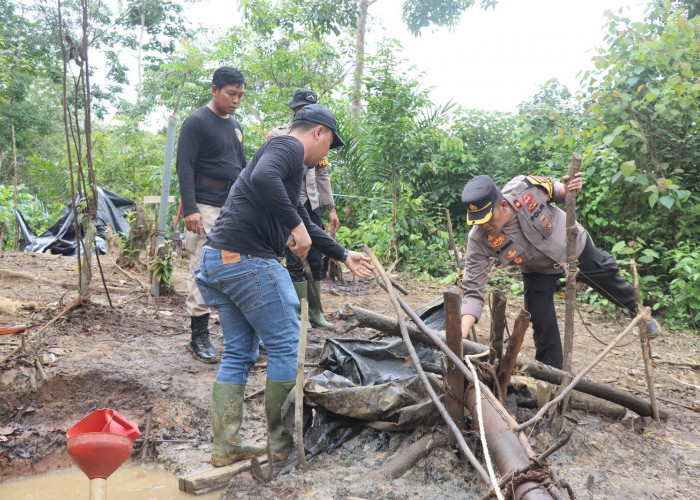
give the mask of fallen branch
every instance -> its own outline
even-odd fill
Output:
[[[375,474],[375,475],[391,479],[395,479],[402,476],[405,472],[412,468],[419,460],[427,456],[436,447],[447,445],[447,437],[443,434],[438,432],[434,432],[424,436],[409,446],[393,455]]]
[[[150,290],[150,286],[148,286],[142,282],[139,278],[133,275],[127,271],[117,264],[115,262],[115,267],[125,275],[131,279],[135,281],[141,285],[141,287],[148,291]]]

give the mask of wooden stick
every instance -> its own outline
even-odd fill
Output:
[[[506,324],[506,310],[507,300],[505,292],[501,289],[495,288],[491,290],[489,303],[490,307],[492,320],[490,327],[490,344],[489,363],[496,364],[497,371],[503,357],[503,336]]]
[[[536,415],[527,421],[518,425],[518,430],[523,430],[540,420],[547,412],[550,408],[558,403],[580,382],[583,377],[599,363],[615,346],[618,343],[632,330],[643,317],[643,313],[639,313],[630,323],[616,338],[612,340],[600,354],[586,367],[582,371],[578,373],[569,386],[556,397],[542,407],[536,414]]]
[[[461,293],[454,285],[443,291],[447,345],[460,361],[464,358],[463,351],[461,329]],[[456,364],[448,359],[446,378],[447,389],[445,397],[445,407],[461,433],[465,428],[464,385],[464,377],[459,368],[460,363]],[[450,432],[449,439],[451,444],[456,444],[456,437]]]
[[[32,340],[42,333],[45,330],[56,322],[60,318],[69,311],[82,303],[84,297],[77,297],[56,316],[34,334],[30,337],[26,339],[26,343]],[[12,356],[24,348],[25,343],[24,334],[22,336],[22,344],[13,350],[0,360],[0,365],[7,360]]]
[[[651,317],[648,313],[639,324],[639,335],[645,370],[646,380],[650,398],[650,402],[652,409],[652,416],[656,422],[660,422],[660,418],[653,379],[653,368],[651,360],[651,351],[650,342],[646,327],[646,322]],[[641,301],[636,264],[635,259],[630,259],[630,267],[633,278],[634,296],[635,302],[639,310],[641,307]]]
[[[576,226],[576,193],[572,191],[567,190],[565,194],[566,198],[566,253],[567,257],[566,296],[565,303],[566,303],[563,363],[563,370],[567,372],[572,372],[573,339],[574,339],[574,318],[576,303],[576,286],[577,262],[577,242],[578,232]],[[581,156],[577,153],[573,153],[571,162],[568,174],[570,183],[574,178],[576,173],[580,172],[581,162]]]
[[[294,440],[296,445],[298,466],[305,470],[308,466],[306,459],[303,437],[303,405],[304,395],[303,391],[304,377],[304,366],[306,354],[307,329],[308,315],[308,300],[302,297],[301,302],[301,317],[299,338],[296,377],[295,392],[295,397],[294,420],[295,425]]]
[[[14,187],[13,196],[14,210],[18,210],[18,180],[17,159],[17,155],[14,124],[11,128],[12,132],[13,156],[13,162],[14,172],[13,181]],[[13,249],[16,253],[19,249],[19,225],[16,216],[13,216],[14,224],[14,236]],[[2,243],[0,240],[0,247]]]
[[[472,465],[486,483],[490,484],[490,479],[487,473],[478,461],[468,446],[461,433],[450,417],[428,380],[423,370],[416,352],[406,330],[405,319],[393,290],[391,282],[373,251],[367,245],[363,245],[363,249],[373,262],[375,273],[383,280],[397,315],[402,337],[406,345],[411,360],[417,372],[420,379],[434,404],[445,421],[448,427],[456,437],[459,447]]]
[[[147,457],[147,452],[150,442],[151,420],[153,408],[153,405],[149,405],[147,408],[146,420],[144,434],[143,443],[141,453],[141,463],[143,464]]]
[[[506,395],[509,381],[516,363],[525,335],[527,329],[530,323],[531,316],[529,312],[521,310],[514,323],[513,332],[505,354],[497,372],[501,390],[501,394],[504,399]]]
[[[461,271],[461,263],[459,257],[459,253],[455,242],[449,209],[445,209],[445,214],[447,222],[447,227],[451,245],[453,252],[456,264],[458,275]]]

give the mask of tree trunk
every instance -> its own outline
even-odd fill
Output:
[[[353,118],[358,118],[361,113],[361,92],[364,67],[364,51],[368,6],[376,0],[358,0],[358,14],[356,26],[355,71],[354,69],[351,113]]]
[[[142,85],[142,58],[143,38],[145,30],[145,11],[146,9],[145,0],[141,0],[140,15],[140,29],[138,46],[137,51],[137,75],[138,79],[137,90],[137,96],[136,100],[139,102]]]

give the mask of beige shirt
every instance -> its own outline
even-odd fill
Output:
[[[518,266],[523,273],[531,273],[558,274],[563,272],[566,256],[566,213],[551,204],[552,191],[547,189],[547,183],[537,183],[543,178],[528,176],[518,176],[507,184],[502,191],[511,208],[512,217],[504,226],[498,235],[491,237],[481,228],[475,225],[469,233],[462,286],[463,294],[461,314],[470,314],[479,320],[484,304],[484,288],[488,281],[488,275],[491,259],[495,258],[505,265]],[[577,223],[577,256],[583,251],[587,236],[583,227]]]
[[[327,167],[309,168],[302,186],[301,199],[302,205],[308,200],[314,210],[320,206],[328,206],[334,204],[334,199]],[[274,128],[268,133],[267,140],[279,136],[288,135],[292,123],[291,119],[288,124]]]

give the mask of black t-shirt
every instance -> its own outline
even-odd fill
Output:
[[[272,138],[260,148],[234,184],[216,222],[208,235],[207,244],[214,248],[267,258],[275,258],[282,255],[291,230],[303,221],[315,247],[322,252],[337,260],[341,260],[345,250],[310,220],[308,213],[299,200],[304,173],[304,148],[299,140],[290,136]]]
[[[220,207],[225,203],[229,190],[205,185],[197,182],[197,176],[201,174],[209,177],[226,181],[235,181],[246,163],[243,147],[243,136],[240,123],[232,117],[225,119],[221,118],[205,105],[192,113],[181,126],[178,144],[176,165],[183,208],[183,216],[199,212],[195,203],[200,203]]]

